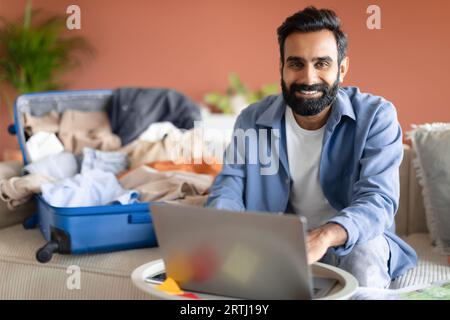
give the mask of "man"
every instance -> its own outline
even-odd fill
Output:
[[[403,157],[402,134],[394,106],[383,98],[360,92],[356,87],[339,87],[349,69],[349,59],[346,55],[347,37],[340,28],[340,20],[333,11],[309,7],[287,18],[277,31],[280,50],[280,66],[282,95],[269,97],[245,109],[239,116],[235,125],[235,130],[254,131],[267,130],[271,133],[244,144],[250,147],[242,150],[234,138],[227,151],[238,150],[238,157],[245,160],[235,164],[226,153],[223,169],[211,188],[206,206],[223,209],[293,213],[307,217],[309,230],[307,245],[309,263],[320,261],[337,266],[352,273],[362,286],[387,288],[393,278],[402,274],[415,265],[417,258],[413,249],[395,235],[394,216],[398,208],[399,196],[399,166]],[[261,150],[267,144],[272,154],[278,157],[281,165],[275,173],[263,174],[265,149]],[[256,156],[259,161],[250,162]],[[278,137],[279,143],[272,140]]]

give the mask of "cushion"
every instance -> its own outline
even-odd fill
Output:
[[[427,223],[431,236],[434,242],[443,254],[450,254],[450,158],[450,123],[436,123],[417,126],[413,126],[414,129],[408,134],[412,142],[416,157],[413,161],[417,176],[422,189]]]
[[[0,229],[9,226],[22,222],[36,210],[36,206],[34,201],[30,201],[15,210],[9,210],[6,205],[4,201],[0,200]],[[20,162],[12,161],[7,162],[0,162],[0,179],[8,179],[12,177],[21,175],[22,166]]]

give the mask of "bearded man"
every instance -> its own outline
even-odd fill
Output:
[[[394,217],[398,209],[399,197],[399,168],[403,155],[402,133],[393,104],[381,97],[361,92],[357,87],[340,87],[349,69],[349,59],[346,53],[348,36],[341,30],[340,20],[332,10],[309,7],[287,18],[277,31],[280,53],[280,68],[282,95],[269,97],[244,109],[236,121],[235,130],[260,132],[267,129],[268,135],[258,135],[256,141],[247,141],[248,148],[240,148],[235,138],[226,151],[238,150],[238,155],[243,161],[237,163],[225,155],[224,167],[211,188],[206,206],[235,211],[259,211],[300,215],[307,218],[308,226],[307,250],[309,264],[318,261],[330,264],[346,270],[356,277],[360,286],[387,288],[392,280],[416,265],[417,257],[413,249],[395,234]],[[261,149],[263,145],[270,146],[269,150],[279,159],[280,165],[276,171],[266,175],[262,170],[266,164],[260,161],[250,163],[249,159],[262,159]]]

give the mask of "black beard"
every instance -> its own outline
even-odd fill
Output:
[[[337,94],[339,86],[339,71],[338,73],[338,77],[331,87],[325,84],[318,84],[310,85],[293,83],[288,90],[283,78],[281,80],[282,91],[285,103],[297,114],[303,116],[310,116],[318,114],[324,110],[328,106],[332,104]],[[295,92],[300,90],[307,91],[317,91],[322,92],[321,96],[317,98],[310,98],[296,97]]]

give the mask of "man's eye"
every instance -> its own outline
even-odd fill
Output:
[[[304,65],[302,63],[298,62],[291,62],[290,65],[290,67],[296,68],[300,68]]]
[[[318,62],[317,64],[316,62],[316,67],[321,68],[321,69],[324,68],[328,67],[329,64],[326,62]]]

